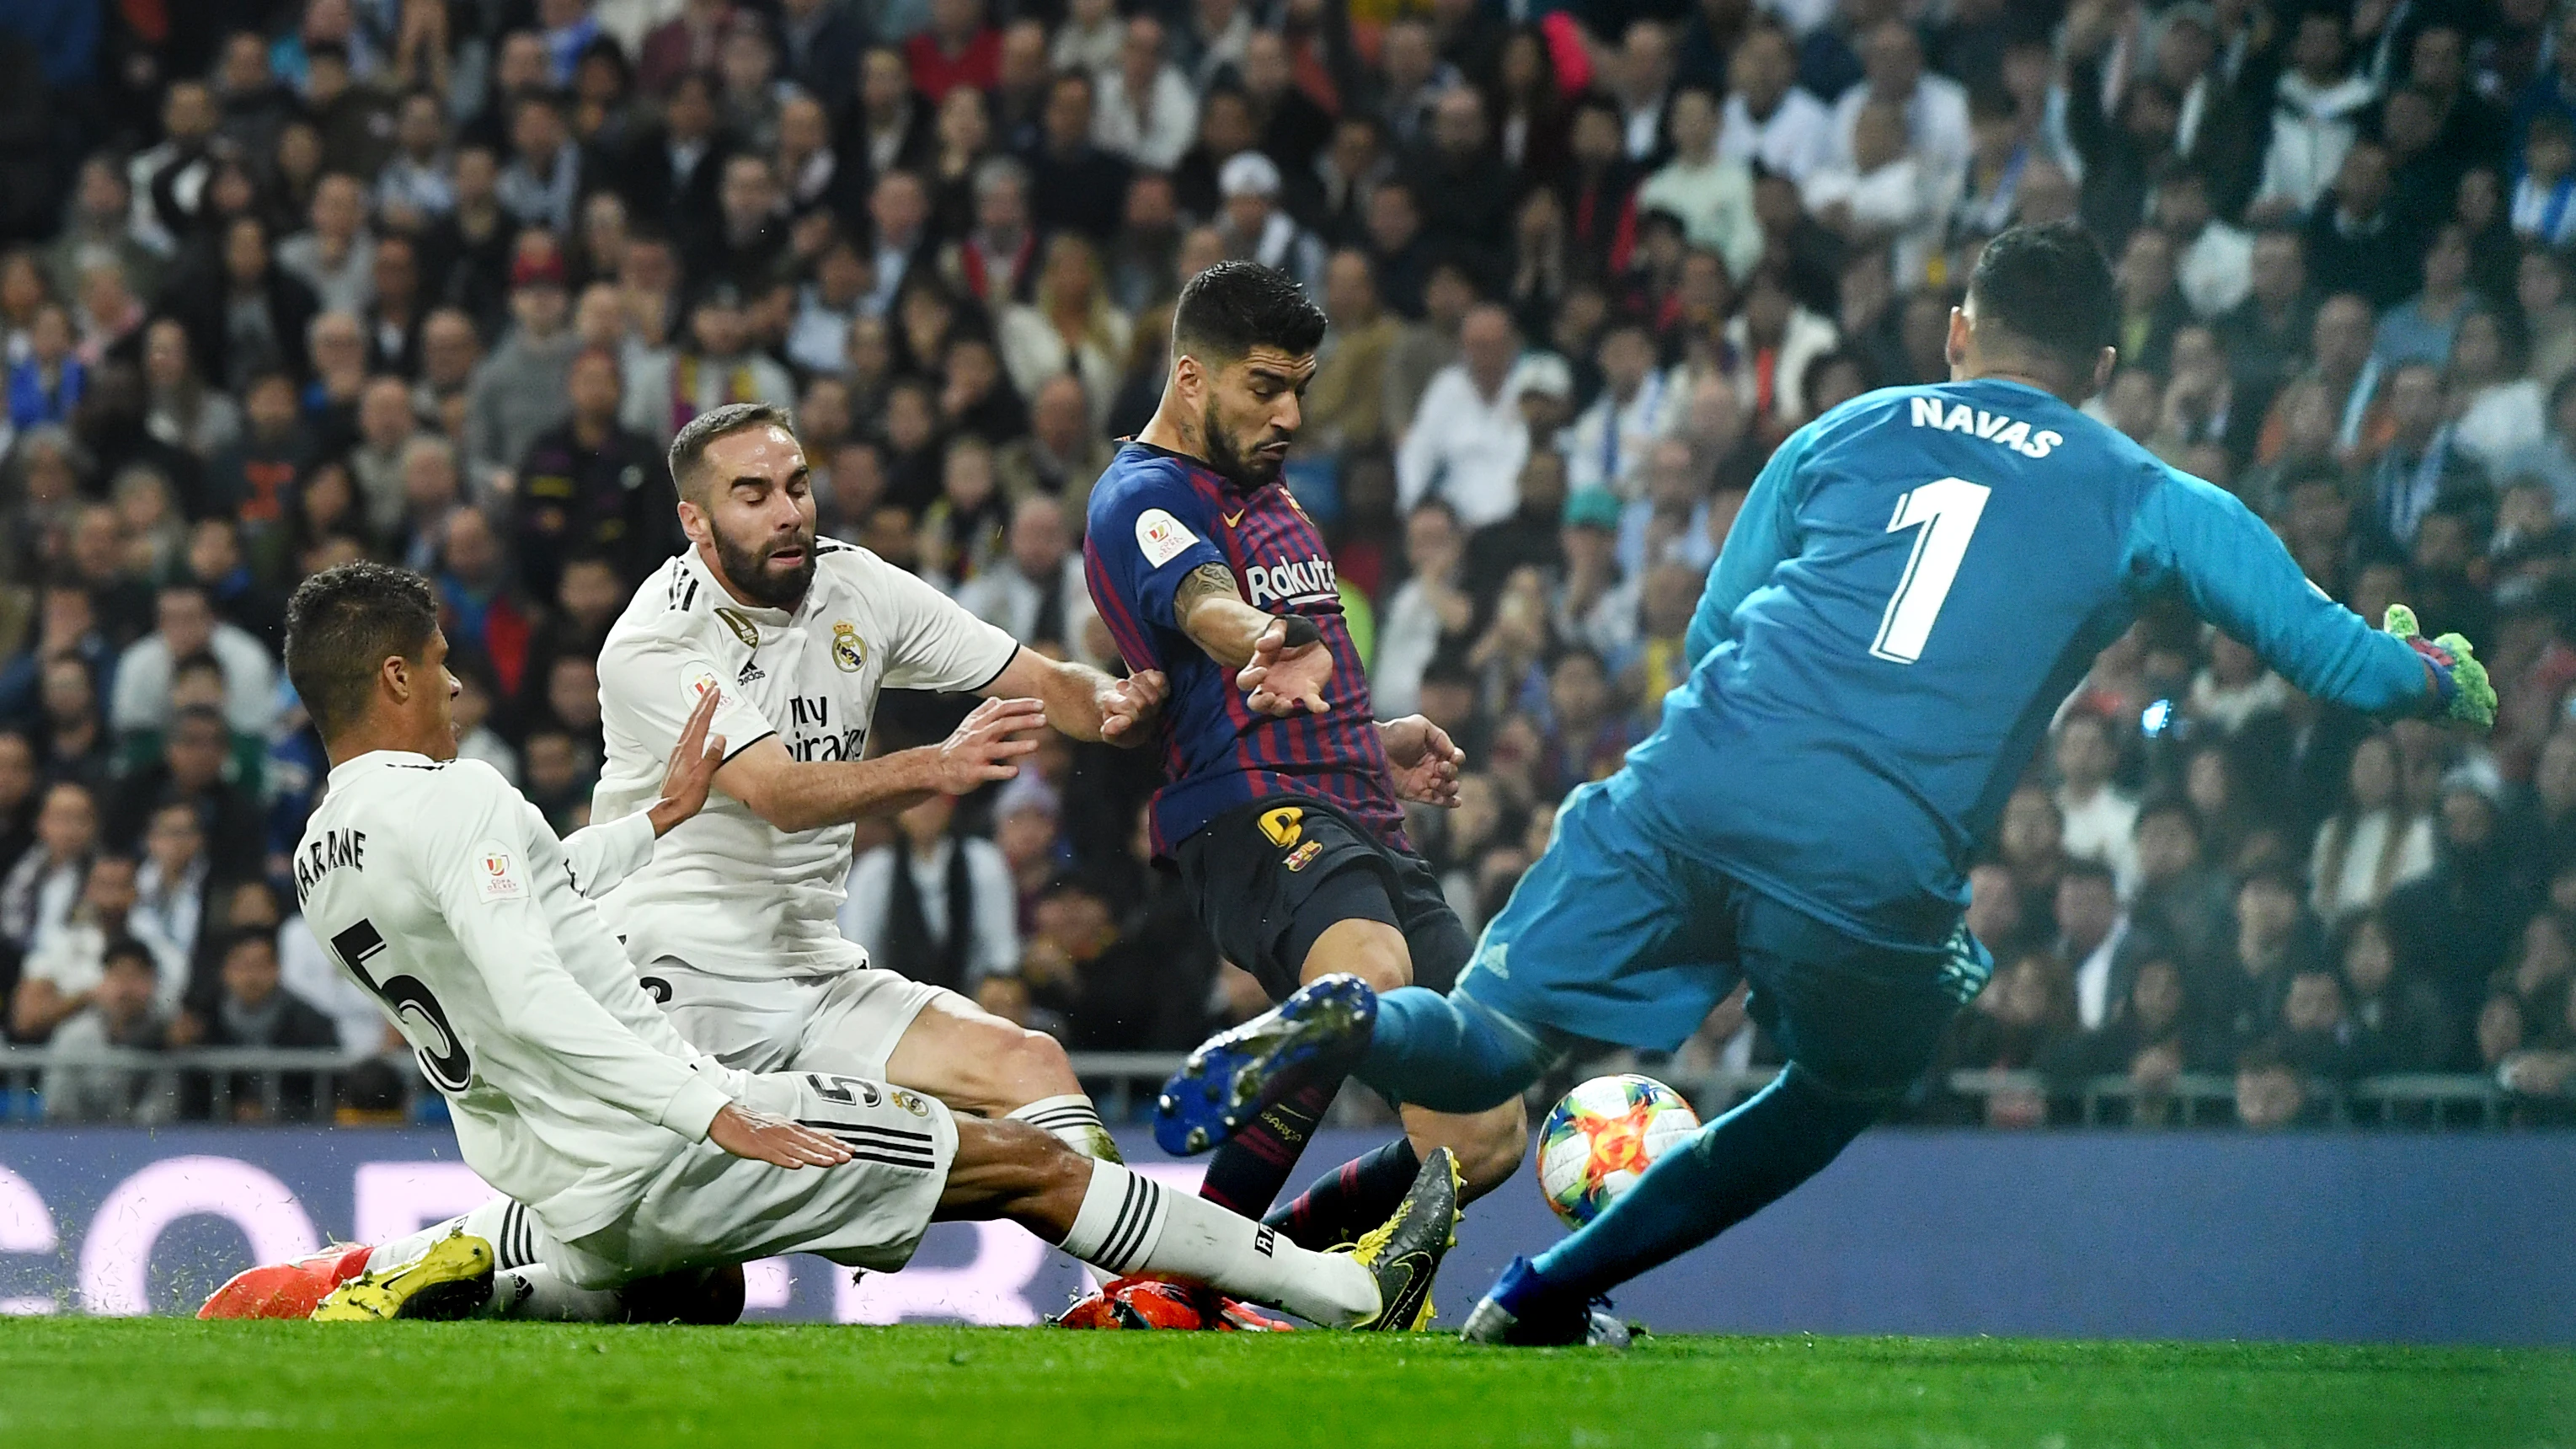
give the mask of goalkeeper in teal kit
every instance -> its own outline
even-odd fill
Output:
[[[1546,1344],[1623,1339],[1625,1331],[1590,1305],[1607,1290],[1716,1236],[1821,1170],[1927,1068],[1947,1021],[1983,985],[1992,961],[1962,926],[1967,870],[2063,698],[2148,601],[2176,596],[2309,694],[2369,712],[2492,723],[2496,696],[2464,639],[2422,640],[2402,608],[2379,631],[2313,588],[2267,527],[2229,494],[2171,468],[2076,407],[2110,377],[2118,302],[2103,254],[2077,225],[2011,229],[1987,245],[1949,330],[1950,383],[1875,391],[1832,410],[1787,439],[1758,479],[1711,574],[1688,635],[1691,675],[1666,698],[1661,724],[1614,775],[1567,798],[1551,845],[1520,884],[1449,995],[1411,988],[1372,997],[1352,979],[1320,978],[1272,1012],[1204,1045],[1165,1089],[1157,1129],[1168,1145],[1219,1140],[1304,1073],[1343,1069],[1402,1100],[1447,1113],[1480,1110],[1519,1094],[1580,1038],[1670,1051],[1740,978],[1750,983],[1749,1010],[1783,1048],[1788,1064],[1767,1087],[1660,1160],[1597,1220],[1541,1255],[1515,1261],[1467,1321],[1471,1340]]]

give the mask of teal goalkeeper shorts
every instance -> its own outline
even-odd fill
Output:
[[[1982,987],[1993,962],[1963,927],[1942,946],[1903,948],[1865,941],[1764,896],[1717,869],[1689,860],[1645,837],[1598,783],[1568,796],[1548,850],[1522,879],[1504,910],[1489,923],[1456,992],[1534,1028],[1659,1052],[1678,1048],[1740,979],[1751,983],[1748,1011],[1787,1055],[1834,1088],[1856,1092],[1900,1091],[1924,1071],[1952,1014]]]

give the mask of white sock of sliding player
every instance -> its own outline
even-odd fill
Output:
[[[1103,1271],[1120,1275],[1146,1273],[1207,1284],[1230,1296],[1282,1309],[1321,1324],[1344,1328],[1375,1315],[1380,1298],[1371,1274],[1347,1255],[1320,1254],[1303,1249],[1266,1227],[1195,1196],[1173,1193],[1117,1164],[1094,1161],[1090,1185],[1075,1221],[1060,1245],[1065,1252]]]
[[[470,1213],[427,1226],[411,1234],[379,1244],[371,1252],[366,1267],[368,1274],[381,1274],[418,1260],[431,1246],[460,1230],[489,1239],[488,1234],[478,1233],[472,1224],[477,1215]],[[497,1209],[510,1205],[504,1202],[496,1202],[488,1208]]]
[[[567,1282],[545,1260],[553,1239],[522,1205],[504,1198],[379,1246],[369,1255],[368,1272],[381,1274],[417,1260],[435,1244],[458,1231],[491,1244],[496,1262],[492,1297],[477,1316],[576,1322],[614,1322],[624,1318],[623,1302],[614,1291],[580,1289]]]
[[[492,1247],[497,1267],[535,1261],[538,1245],[533,1236],[542,1232],[522,1205],[507,1199],[496,1199],[459,1216],[428,1225],[414,1233],[376,1246],[369,1257],[367,1272],[381,1274],[417,1261],[435,1244],[458,1232],[481,1238]]]
[[[1006,1114],[1007,1119],[1027,1122],[1064,1142],[1083,1157],[1114,1163],[1123,1162],[1123,1157],[1104,1125],[1092,1100],[1079,1093],[1044,1098],[1027,1104]]]

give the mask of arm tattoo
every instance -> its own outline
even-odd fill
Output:
[[[1237,578],[1225,563],[1209,562],[1196,567],[1180,581],[1175,590],[1173,612],[1176,619],[1185,621],[1203,599],[1213,596],[1241,599]]]

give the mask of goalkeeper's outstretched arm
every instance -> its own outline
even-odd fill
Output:
[[[2484,727],[2493,721],[2495,696],[2466,641],[2453,634],[2428,643],[2415,636],[2412,613],[2392,609],[2389,629],[2382,631],[2327,596],[2308,581],[2281,541],[2240,500],[2202,480],[2173,471],[2149,487],[2132,529],[2131,576],[2145,589],[2175,588],[2200,616],[2243,643],[2296,687],[2312,696],[2378,715],[2437,714]]]

